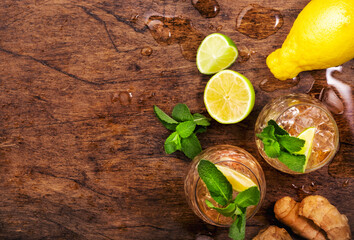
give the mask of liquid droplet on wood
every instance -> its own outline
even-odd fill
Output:
[[[195,61],[196,53],[199,46],[205,36],[201,33],[196,30],[192,27],[191,20],[178,17],[167,17],[159,16],[153,15],[155,16],[150,16],[146,23],[152,36],[158,44],[165,45],[178,44],[180,45],[182,54],[184,58],[190,61]]]
[[[151,47],[145,47],[141,49],[141,55],[146,56],[150,56],[152,53],[153,52]]]
[[[344,110],[344,106],[341,99],[337,96],[336,92],[330,87],[326,87],[328,88],[323,88],[320,94],[319,99],[320,100],[324,103],[331,112],[335,114],[343,114]]]
[[[121,105],[127,105],[131,104],[133,95],[132,94],[131,92],[125,91],[121,91],[121,92],[113,94],[111,97],[111,102],[114,103],[119,101]]]
[[[140,16],[138,15],[140,14],[135,14],[131,16],[130,21],[130,22],[135,23],[136,23],[136,22]]]
[[[257,4],[250,4],[250,5],[241,10],[236,20],[236,30],[244,34],[249,37],[257,39],[262,39],[266,38],[275,33],[282,27],[283,23],[283,18],[279,11],[274,9],[270,8],[263,7]]]
[[[318,190],[318,186],[315,182],[311,182],[310,186],[309,187],[309,191],[312,192],[316,192]]]
[[[171,29],[166,25],[165,25],[163,21],[164,17],[153,16],[149,18],[147,25],[152,35],[156,42],[162,45],[168,45],[172,44],[172,36]]]
[[[317,186],[313,181],[310,186],[306,188],[305,185],[298,186],[294,184],[292,184],[292,186],[296,191],[296,195],[297,193],[298,198],[302,200],[304,198],[310,195],[311,195],[318,190]]]
[[[220,10],[220,7],[217,1],[215,0],[191,0],[192,4],[198,11],[203,17],[208,18],[212,18],[217,16]]]
[[[342,185],[342,187],[347,187],[349,184],[349,179],[348,179],[344,181]]]
[[[239,53],[238,57],[236,61],[240,63],[242,63],[248,61],[250,59],[251,55],[255,53],[255,51],[251,51],[250,49],[243,45],[239,45],[241,46],[237,46],[238,52]]]
[[[264,80],[260,82],[259,87],[264,91],[268,92],[272,92],[276,90],[283,89],[287,89],[295,86],[299,83],[300,79],[300,77],[298,76],[292,79],[284,80],[284,81],[276,79],[274,76],[271,76],[264,79]]]

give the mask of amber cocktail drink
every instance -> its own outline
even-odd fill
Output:
[[[265,106],[258,117],[255,127],[256,141],[257,146],[260,153],[267,162],[272,166],[281,171],[292,174],[301,174],[290,169],[278,159],[268,157],[264,150],[263,142],[256,135],[260,134],[270,120],[274,120],[279,126],[288,132],[291,136],[298,137],[301,133],[310,128],[314,129],[314,133],[312,141],[312,148],[309,152],[309,158],[305,167],[304,174],[320,168],[330,161],[334,156],[338,149],[339,141],[339,135],[337,125],[329,110],[318,100],[305,94],[291,94],[273,100]]]
[[[256,185],[260,192],[260,202],[255,206],[251,206],[247,208],[246,217],[248,219],[254,215],[260,207],[266,191],[266,185],[263,171],[256,159],[249,153],[241,148],[229,145],[219,145],[206,149],[193,159],[184,183],[184,185],[187,201],[194,213],[207,223],[219,226],[227,227],[233,222],[232,218],[223,216],[213,209],[209,208],[205,202],[206,199],[212,202],[215,206],[219,206],[212,198],[206,186],[199,176],[197,169],[200,159],[209,160],[225,172],[236,174],[241,183],[242,184],[236,187],[245,190],[250,183]],[[238,192],[233,189],[233,199],[237,196]],[[234,188],[235,184],[236,183],[231,182]]]

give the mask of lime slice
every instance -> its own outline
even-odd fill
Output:
[[[303,167],[303,172],[305,171],[306,167],[312,151],[312,147],[315,133],[316,128],[315,127],[312,127],[308,128],[301,133],[299,134],[297,138],[305,140],[305,143],[301,150],[298,152],[295,153],[297,154],[301,154],[305,155],[306,159],[306,160]]]
[[[222,34],[218,33],[214,33],[207,36],[202,42],[198,49],[196,59],[197,67],[201,73],[206,74],[212,74],[220,71],[228,67],[237,59],[238,53],[236,46],[232,40],[228,37]]]
[[[239,122],[248,116],[253,108],[255,100],[255,93],[252,84],[246,77],[241,74],[231,70],[223,70],[213,76],[207,83],[204,93],[204,102],[208,112],[216,121],[225,124],[230,124]]]
[[[228,167],[216,164],[216,166],[223,174],[231,184],[233,189],[238,192],[241,192],[251,187],[256,186],[257,186],[251,179],[241,173],[238,172]]]

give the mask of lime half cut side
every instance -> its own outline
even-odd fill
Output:
[[[197,52],[196,61],[197,67],[201,73],[206,74],[213,74],[225,69],[231,65],[236,59],[238,55],[238,51],[233,41],[228,37],[222,34],[218,33],[214,33],[209,35],[204,39],[199,47]]]
[[[255,93],[252,84],[246,77],[239,73],[231,70],[223,70],[214,75],[207,83],[204,93],[204,102],[207,110],[211,117],[217,121],[224,124],[230,124],[239,122],[248,116],[253,108],[255,100]]]
[[[256,186],[257,186],[250,178],[246,176],[241,173],[234,170],[228,167],[216,164],[216,167],[220,170],[230,183],[232,186],[233,190],[238,191],[236,192],[241,192],[251,187]]]
[[[305,164],[304,162],[303,171],[301,172],[305,172],[306,166],[307,168],[308,161],[310,157],[312,150],[313,142],[316,129],[315,127],[312,127],[308,128],[301,133],[299,134],[297,138],[304,140],[305,140],[305,143],[301,150],[298,152],[295,153],[305,155],[306,159]]]

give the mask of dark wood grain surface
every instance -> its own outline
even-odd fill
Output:
[[[162,144],[169,133],[154,116],[152,108],[153,104],[170,113],[174,105],[180,102],[187,104],[192,111],[207,114],[202,99],[204,87],[210,76],[200,75],[193,60],[196,42],[203,36],[218,31],[232,38],[241,51],[241,57],[230,68],[247,76],[253,84],[256,92],[256,104],[250,116],[239,124],[222,125],[214,121],[207,132],[199,136],[203,148],[219,144],[230,144],[242,147],[254,155],[264,169],[267,182],[266,198],[258,214],[247,223],[247,239],[251,239],[261,229],[270,224],[282,226],[274,217],[273,208],[275,201],[286,194],[299,200],[308,194],[320,194],[326,197],[347,216],[352,227],[354,222],[353,201],[353,111],[346,102],[344,113],[334,115],[340,130],[340,150],[330,164],[315,172],[300,176],[284,174],[270,167],[258,154],[254,140],[253,128],[258,114],[267,101],[274,97],[293,92],[308,93],[316,97],[327,87],[325,70],[301,73],[299,79],[282,82],[273,79],[265,63],[266,56],[282,44],[296,17],[309,0],[255,1],[261,6],[278,10],[283,18],[283,24],[275,34],[262,39],[251,38],[236,30],[236,19],[241,10],[254,2],[247,0],[219,0],[220,11],[215,18],[204,18],[193,6],[189,0],[146,0],[142,1],[122,0],[51,0],[1,0],[0,6],[0,239],[195,239],[202,234],[217,239],[226,239],[228,230],[205,224],[195,216],[186,203],[182,184],[190,161],[181,153],[165,155]],[[152,16],[165,23],[165,27],[174,30],[173,36],[183,36],[166,42],[163,38],[157,38],[147,25]],[[352,60],[343,65],[343,70],[334,74],[336,78],[349,85],[353,86],[354,64]],[[293,234],[294,239],[301,239]]]

